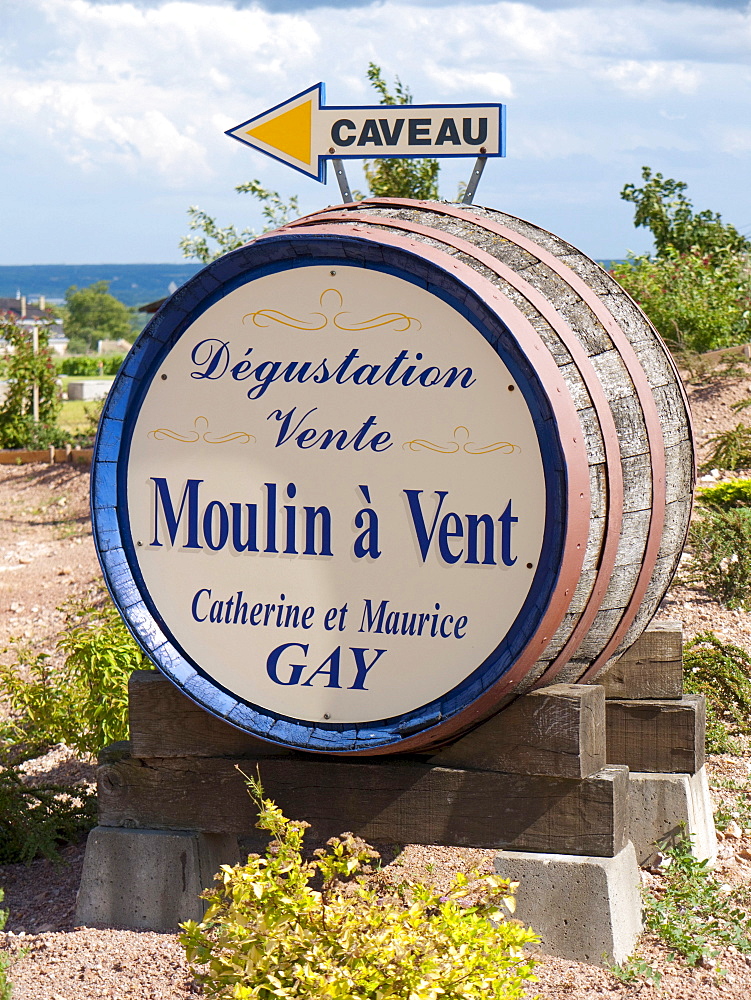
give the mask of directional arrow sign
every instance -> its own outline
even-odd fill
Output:
[[[501,104],[423,105],[383,105],[356,107],[324,106],[325,89],[323,83],[319,83],[279,105],[229,130],[226,134],[322,182],[326,181],[326,160],[330,159],[495,156],[505,156],[505,106]]]

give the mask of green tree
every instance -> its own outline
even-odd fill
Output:
[[[642,169],[643,187],[637,187],[633,184],[626,184],[621,192],[621,198],[636,205],[634,226],[649,228],[655,241],[656,256],[661,257],[667,254],[670,246],[680,253],[687,253],[695,250],[709,254],[748,252],[751,248],[751,243],[731,225],[722,222],[720,214],[707,210],[695,214],[691,202],[685,195],[687,184],[670,178],[665,179],[661,173],[652,174],[651,168],[645,165]]]
[[[365,162],[363,168],[370,191],[373,196],[410,198],[430,200],[438,200],[438,187],[439,161],[435,159],[421,159],[380,159]],[[380,67],[372,62],[368,65],[367,77],[381,98],[380,103],[386,105],[406,105],[412,103],[413,98],[409,88],[403,85],[398,77],[395,78],[394,93],[391,92],[383,78]]]
[[[43,448],[55,443],[58,437],[57,418],[60,407],[55,367],[47,343],[47,331],[41,326],[38,332],[38,351],[34,351],[31,332],[17,326],[10,320],[0,318],[0,341],[4,341],[9,349],[0,359],[0,373],[7,382],[7,392],[0,406],[0,448]],[[35,385],[38,391],[38,421],[34,420],[33,406]]]
[[[634,225],[650,229],[655,243],[655,255],[630,255],[627,262],[615,268],[614,276],[644,310],[656,329],[667,342],[682,351],[704,352],[751,340],[751,244],[734,226],[723,222],[719,214],[708,210],[696,213],[685,192],[688,185],[642,167],[643,187],[625,184],[620,197],[635,204]]]
[[[99,281],[87,287],[79,289],[75,285],[68,288],[65,298],[64,323],[65,332],[74,347],[69,344],[69,350],[72,354],[76,348],[95,349],[98,340],[113,340],[126,339],[132,336],[131,312],[125,305],[109,293],[109,282]]]

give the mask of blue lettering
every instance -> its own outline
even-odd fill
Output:
[[[278,673],[278,669],[279,659],[286,650],[295,647],[300,648],[307,657],[309,645],[292,642],[288,642],[277,647],[268,655],[266,667],[268,676],[275,683],[284,686],[288,686],[297,685],[306,664],[289,664],[290,672],[289,679],[285,681],[280,679]]]

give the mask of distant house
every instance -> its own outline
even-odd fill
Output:
[[[0,298],[0,315],[5,313],[17,326],[30,331],[35,327],[44,327],[47,332],[49,346],[52,351],[60,355],[64,355],[67,349],[68,339],[65,335],[60,319],[55,317],[53,311],[46,308],[46,301],[44,296],[40,296],[37,304],[28,303],[26,296],[19,296],[15,298]],[[0,349],[7,350],[7,345],[0,338]]]

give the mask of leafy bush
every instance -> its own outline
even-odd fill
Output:
[[[85,788],[47,784],[32,786],[27,783],[16,766],[0,766],[0,864],[29,862],[39,855],[52,859],[58,859],[58,844],[74,841],[96,823],[96,793]],[[3,995],[0,988],[0,1000]]]
[[[613,272],[616,279],[643,309],[658,332],[669,344],[692,351],[703,352],[746,342],[751,338],[751,270],[744,254],[711,256],[697,250],[680,253],[672,247],[667,247],[663,256],[656,258],[630,255],[628,261],[616,267]]]
[[[751,952],[751,916],[735,904],[732,898],[722,893],[720,884],[711,874],[706,860],[698,861],[692,856],[689,842],[684,841],[665,852],[667,864],[661,886],[644,892],[644,927],[657,936],[691,965],[716,957],[721,948],[732,945],[742,952]]]
[[[708,443],[713,447],[709,456],[702,467],[703,471],[714,468],[729,470],[744,469],[751,468],[751,428],[740,422],[736,427],[711,437]]]
[[[728,510],[707,505],[699,508],[699,513],[690,526],[688,540],[693,552],[689,572],[692,582],[701,582],[711,596],[730,608],[745,607],[751,596],[751,508],[745,507],[732,508]]]
[[[700,489],[697,496],[697,502],[703,505],[716,507],[726,511],[737,507],[751,507],[751,479],[743,478],[738,478]]]
[[[533,931],[503,917],[500,904],[513,911],[513,884],[491,875],[470,886],[467,876],[457,876],[451,890],[443,896],[420,884],[381,885],[381,891],[367,887],[361,877],[348,884],[375,854],[348,833],[329,841],[329,851],[316,851],[316,860],[304,861],[301,851],[307,823],[290,821],[272,801],[264,798],[259,782],[248,782],[259,809],[259,826],[274,837],[264,858],[252,854],[245,865],[222,867],[219,886],[204,893],[210,905],[201,924],[186,922],[180,940],[208,996],[228,998],[330,998],[334,1000],[439,1000],[522,997],[522,983],[532,977],[534,962],[523,955],[523,947],[538,940]],[[482,883],[483,889],[478,902],[467,904],[468,892]],[[311,888],[312,880],[319,879],[320,889]]]
[[[25,742],[41,747],[63,742],[83,753],[94,753],[109,743],[127,738],[128,679],[134,669],[150,669],[150,664],[127,630],[114,606],[110,603],[98,608],[91,608],[81,603],[72,602],[63,608],[66,614],[64,630],[58,639],[57,648],[65,654],[64,665],[58,669],[51,667],[45,654],[34,653],[26,647],[18,647],[18,665],[0,665],[0,691],[10,705],[15,718],[4,728],[7,742]]]
[[[690,693],[704,694],[707,706],[707,751],[716,753],[729,752],[737,749],[729,736],[730,732],[742,734],[751,732],[751,656],[742,648],[730,643],[725,643],[712,632],[703,632],[685,644],[683,656],[685,689]]]

